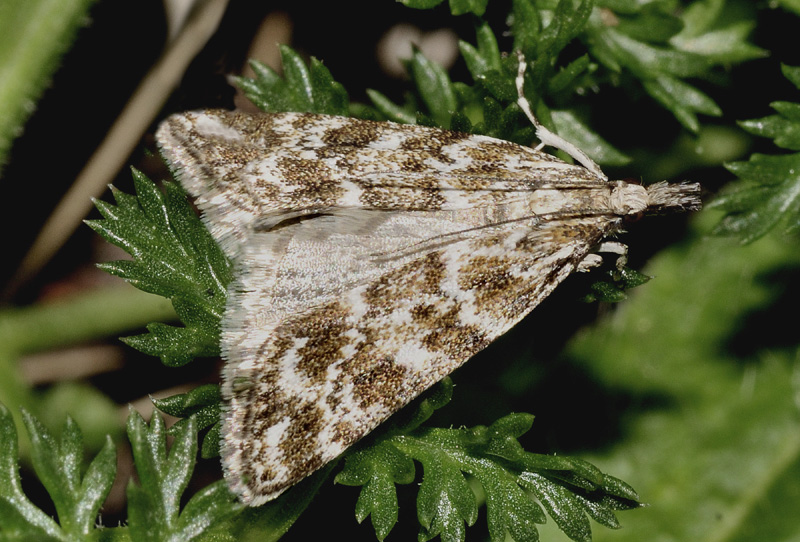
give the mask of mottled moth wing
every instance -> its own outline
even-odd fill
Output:
[[[427,210],[432,211],[484,208],[488,213],[497,206],[509,203],[528,204],[527,193],[547,182],[547,186],[577,188],[582,181],[590,187],[603,186],[603,182],[583,168],[571,166],[547,154],[501,140],[410,125],[364,121],[342,117],[290,113],[251,115],[219,111],[173,115],[162,124],[156,137],[166,158],[176,171],[183,186],[196,198],[214,235],[233,258],[252,230],[266,231],[275,224],[289,218],[334,209],[369,209],[389,211]]]
[[[549,155],[503,141],[427,128],[306,114],[247,114],[212,111],[171,116],[156,134],[163,153],[201,209],[212,233],[236,264],[222,325],[224,415],[223,468],[231,489],[253,506],[269,500],[335,457],[432,384],[455,369],[530,312],[606,236],[619,230],[624,216],[642,213],[649,207],[691,207],[697,204],[696,188],[661,184],[649,192],[640,186],[604,181],[584,168],[566,164]]]

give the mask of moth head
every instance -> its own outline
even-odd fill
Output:
[[[614,181],[609,199],[610,207],[617,215],[625,217],[629,220],[639,218],[645,214],[660,214],[678,211],[696,210],[701,207],[700,195],[701,191],[700,185],[696,183],[682,183],[672,184],[665,182],[659,182],[645,187],[637,183],[626,181]]]
[[[649,203],[649,196],[647,191],[643,186],[623,181],[615,181],[609,198],[609,202],[612,210],[619,216],[640,216],[648,209]]]

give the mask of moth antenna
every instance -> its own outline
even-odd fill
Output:
[[[534,126],[536,131],[536,135],[540,142],[536,149],[540,151],[543,146],[548,145],[565,152],[582,165],[598,177],[604,180],[609,180],[601,169],[589,156],[576,146],[548,129],[539,122],[534,115],[531,108],[530,103],[524,95],[524,75],[527,68],[527,64],[524,55],[521,51],[517,51],[517,55],[519,60],[518,71],[516,79],[516,84],[518,95],[517,103]]]

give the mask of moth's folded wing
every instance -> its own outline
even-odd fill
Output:
[[[201,208],[212,233],[229,256],[235,258],[250,229],[266,230],[292,217],[341,209],[364,209],[398,211],[489,209],[501,205],[525,203],[534,189],[547,188],[601,187],[606,183],[586,170],[526,147],[487,137],[423,127],[329,116],[296,113],[256,114],[210,110],[173,115],[163,122],[156,135],[159,146],[181,182]]]
[[[546,296],[608,231],[608,222],[601,217],[571,218],[542,222],[534,217],[481,230],[462,226],[462,233],[437,234],[453,225],[437,225],[431,215],[413,224],[414,214],[399,213],[396,219],[376,226],[380,235],[327,236],[300,228],[280,245],[248,241],[251,252],[239,272],[238,289],[226,315],[223,339],[226,351],[223,465],[230,487],[247,502],[257,505],[273,498],[339,454],[436,381],[442,378],[515,324]],[[265,268],[254,262],[260,257],[277,270],[263,289]],[[347,263],[348,249],[369,263],[361,267]],[[328,218],[327,231],[337,230],[336,217]],[[383,261],[372,253],[396,255]],[[313,289],[315,280],[325,287]]]

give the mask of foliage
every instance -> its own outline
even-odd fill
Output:
[[[32,445],[33,464],[37,476],[48,492],[55,506],[60,522],[55,521],[32,503],[23,493],[17,464],[18,458],[17,434],[11,414],[5,406],[0,403],[0,504],[0,539],[6,540],[81,541],[94,530],[96,516],[111,487],[116,470],[114,445],[109,438],[82,476],[83,445],[81,431],[71,419],[67,419],[62,431],[62,436],[59,441],[33,417],[25,413],[24,420]]]
[[[611,529],[620,527],[612,511],[638,507],[639,496],[626,483],[604,474],[586,462],[564,457],[546,456],[525,452],[516,439],[532,428],[533,416],[526,414],[509,414],[489,426],[453,429],[419,427],[431,412],[447,403],[453,384],[448,379],[423,400],[415,416],[408,423],[382,430],[379,436],[348,455],[343,470],[335,477],[338,483],[363,486],[355,510],[359,522],[370,516],[378,539],[383,541],[398,520],[398,505],[395,484],[409,484],[415,480],[414,460],[422,465],[424,473],[417,497],[417,515],[422,528],[419,540],[429,540],[439,536],[444,540],[464,540],[466,526],[474,525],[478,516],[478,501],[466,475],[480,483],[486,501],[488,530],[492,541],[504,541],[508,533],[517,541],[538,541],[537,525],[547,521],[542,506],[572,540],[591,540],[591,530],[586,514]],[[541,505],[530,499],[525,490],[530,491]]]
[[[335,115],[347,115],[348,95],[342,85],[334,80],[328,69],[318,60],[313,57],[308,68],[299,54],[287,46],[281,45],[281,54],[284,76],[282,77],[266,65],[254,61],[249,64],[256,74],[256,79],[240,78],[236,79],[238,85],[255,105],[265,112],[276,112],[297,111]]]
[[[130,413],[127,426],[140,485],[131,482],[127,487],[128,505],[128,526],[132,540],[153,541],[182,541],[195,540],[206,536],[208,530],[229,517],[240,511],[241,507],[227,489],[225,482],[220,480],[209,485],[194,494],[182,508],[180,500],[194,469],[197,453],[197,432],[191,419],[176,432],[174,441],[168,454],[166,448],[166,433],[163,420],[157,412],[149,425],[135,412]]]
[[[800,266],[794,247],[763,237],[779,223],[791,234],[798,224],[797,154],[774,155],[757,155],[727,167],[741,179],[711,205],[727,214],[713,231],[737,237],[749,247],[733,250],[722,238],[671,249],[655,260],[647,275],[658,276],[610,319],[572,341],[563,355],[606,387],[653,407],[623,428],[627,435],[596,458],[606,469],[635,479],[645,498],[659,503],[626,516],[626,530],[591,532],[588,517],[611,529],[619,526],[613,511],[640,507],[638,495],[628,485],[581,460],[532,454],[519,443],[533,423],[530,414],[505,414],[486,426],[438,428],[427,425],[430,415],[450,400],[449,380],[426,395],[347,453],[334,481],[360,487],[355,509],[359,523],[369,517],[379,540],[397,528],[400,491],[415,491],[420,539],[465,540],[483,505],[490,540],[611,539],[615,540],[724,538],[743,541],[757,536],[788,540],[797,533],[796,521],[777,520],[764,524],[762,514],[791,518],[799,474],[794,372],[797,341],[742,356],[736,354],[736,328],[781,296],[780,270]],[[690,133],[701,130],[703,116],[720,116],[712,85],[728,67],[766,54],[747,40],[754,23],[730,10],[727,0],[698,0],[680,9],[677,0],[514,0],[509,18],[511,37],[481,18],[494,6],[483,0],[449,0],[450,13],[475,19],[475,42],[460,41],[459,48],[471,82],[453,81],[446,71],[416,50],[406,64],[415,91],[399,104],[374,89],[367,92],[372,105],[354,104],[323,63],[282,47],[283,75],[254,62],[255,79],[238,79],[238,85],[259,108],[269,111],[307,111],[432,125],[531,144],[534,133],[516,104],[517,57],[500,52],[521,50],[529,62],[524,91],[542,122],[607,166],[628,164],[629,157],[604,138],[585,106],[586,96],[612,86],[650,97]],[[107,438],[92,460],[84,464],[81,430],[68,418],[58,438],[28,413],[24,415],[34,472],[54,503],[56,520],[30,502],[20,485],[17,431],[7,408],[0,408],[0,540],[238,540],[257,530],[264,539],[277,540],[296,520],[337,465],[333,463],[259,510],[242,510],[220,480],[183,498],[195,467],[199,432],[204,431],[200,455],[206,459],[218,455],[220,403],[219,387],[210,385],[155,402],[159,409],[182,419],[168,431],[157,413],[149,425],[132,412],[127,425],[139,481],[128,485],[128,525],[99,529],[95,520],[115,474],[113,443]],[[128,344],[175,367],[218,352],[219,322],[232,269],[175,183],[165,183],[162,191],[134,170],[136,197],[114,191],[116,204],[96,203],[104,219],[88,222],[97,232],[132,255],[134,260],[104,264],[103,268],[145,290],[170,299],[184,327],[152,323],[145,334],[125,339]],[[747,132],[772,138],[780,148],[798,152],[799,104],[775,101],[776,115],[740,123]],[[648,276],[626,270],[595,286],[589,297],[605,300],[623,297],[622,289],[644,282]],[[429,10],[444,0],[403,0],[410,7]],[[800,68],[784,67],[785,76],[800,89]],[[687,424],[677,411],[694,413],[693,424]],[[711,229],[707,218],[695,230]],[[779,2],[796,11],[796,1]],[[167,452],[166,434],[175,438]]]
[[[4,0],[0,5],[0,71],[3,75],[0,79],[0,173],[5,163],[7,154],[14,138],[21,133],[24,122],[34,109],[33,105],[48,84],[61,56],[67,50],[79,28],[85,23],[87,12],[95,0],[66,0],[56,4],[41,0]]]
[[[746,162],[734,162],[725,166],[741,180],[730,185],[724,193],[713,201],[711,207],[723,211],[727,214],[714,229],[714,233],[721,235],[732,235],[738,237],[744,245],[760,238],[782,222],[786,233],[796,232],[800,223],[800,179],[795,173],[800,167],[800,153],[791,154],[771,155],[755,154]],[[800,103],[781,101],[770,104],[778,114],[739,123],[745,130],[759,136],[772,138],[779,148],[800,152]],[[800,90],[800,67],[792,67],[783,65],[782,73]]]
[[[797,244],[771,235],[742,248],[725,239],[705,236],[717,218],[717,212],[702,213],[692,229],[695,242],[673,247],[651,260],[645,272],[658,278],[634,293],[613,315],[575,337],[563,352],[564,359],[601,386],[636,404],[647,405],[634,416],[624,415],[621,428],[626,437],[587,458],[628,479],[635,471],[636,488],[650,505],[624,517],[624,529],[613,532],[595,532],[596,541],[633,542],[658,539],[770,540],[793,540],[800,531],[800,522],[783,512],[798,505],[796,490],[800,481],[800,419],[797,415],[797,337],[794,322],[782,323],[787,304],[797,301],[793,275],[786,270],[800,268]],[[551,529],[542,538],[558,542],[567,539]],[[582,423],[573,430],[589,430]]]
[[[25,424],[32,443],[33,466],[38,477],[55,505],[58,521],[50,517],[30,502],[22,491],[18,469],[17,433],[9,410],[0,404],[0,518],[0,540],[38,540],[69,541],[102,540],[183,541],[196,540],[241,509],[221,480],[195,493],[182,508],[179,502],[194,469],[197,449],[197,433],[191,419],[176,433],[172,448],[167,452],[164,422],[157,412],[149,427],[135,411],[128,417],[128,432],[140,485],[132,483],[128,486],[128,527],[112,532],[97,527],[96,520],[98,512],[110,489],[116,473],[116,450],[110,438],[86,469],[82,463],[83,448],[81,431],[71,418],[67,418],[60,439],[56,439],[35,417],[25,413]]]
[[[180,366],[199,356],[210,356],[219,354],[219,321],[224,310],[227,285],[231,278],[231,265],[187,202],[184,191],[176,183],[164,183],[164,194],[140,172],[134,171],[133,175],[137,193],[136,198],[113,189],[117,205],[113,206],[99,200],[95,203],[105,220],[86,221],[88,225],[110,242],[124,249],[134,259],[101,264],[102,269],[127,281],[142,290],[169,298],[185,327],[178,327],[157,323],[148,325],[149,334],[126,338],[126,342],[141,351],[161,358],[167,366]]]

